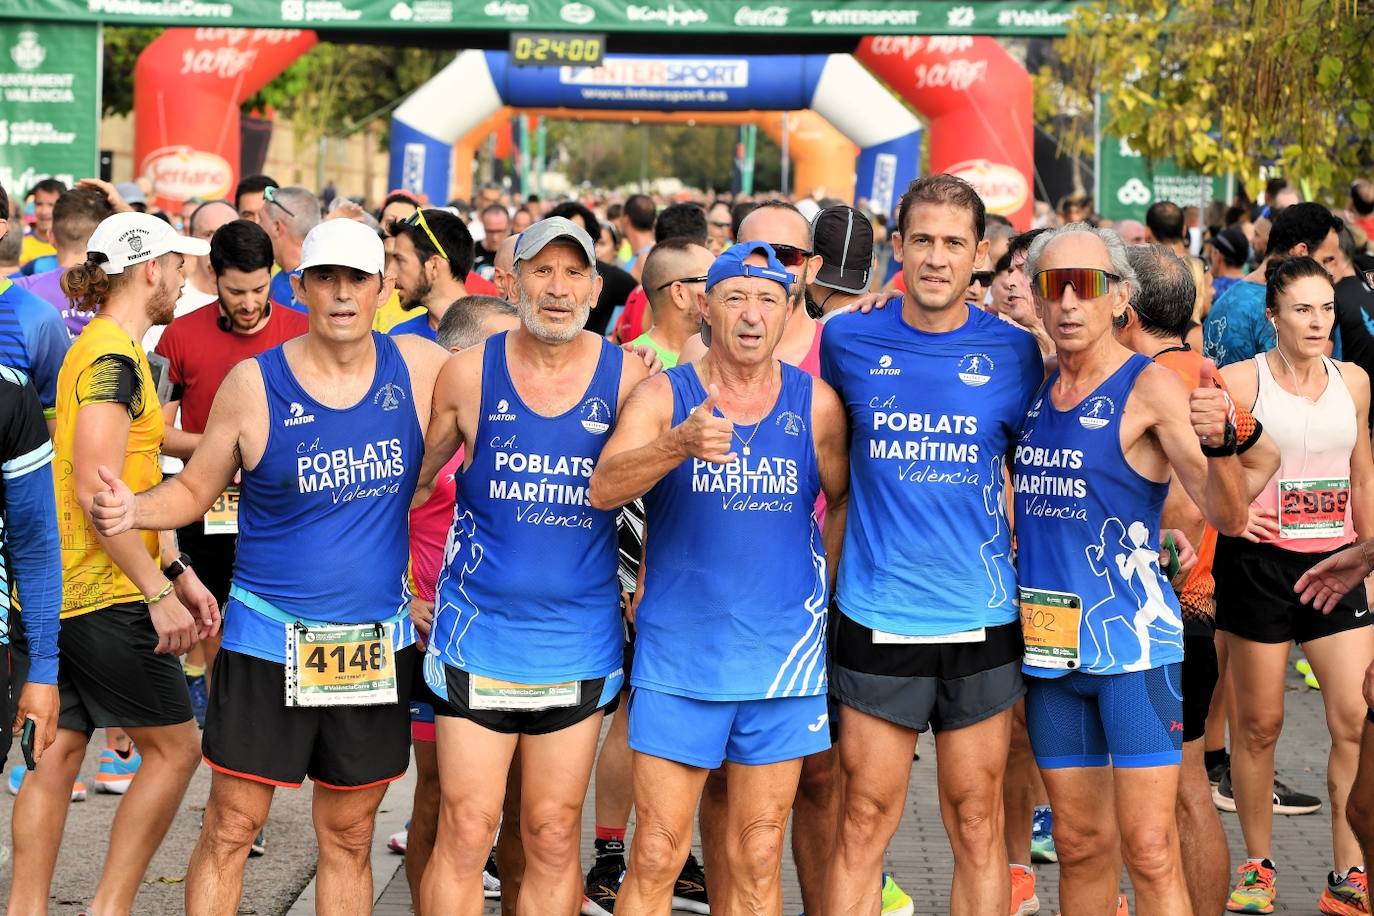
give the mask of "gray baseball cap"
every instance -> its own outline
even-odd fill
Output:
[[[578,245],[585,255],[590,266],[596,264],[593,242],[587,232],[577,224],[563,217],[554,216],[543,219],[533,224],[518,237],[512,262],[517,263],[535,256],[547,245],[555,240],[566,239]]]

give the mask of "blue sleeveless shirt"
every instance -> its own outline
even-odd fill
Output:
[[[811,424],[812,378],[797,368],[782,363],[781,389],[772,410],[754,427],[736,425],[735,462],[722,466],[689,457],[663,478],[644,496],[647,524],[644,595],[637,613],[633,685],[704,700],[744,700],[824,694],[827,686],[825,653],[827,589],[825,556],[814,508],[820,485]],[[679,425],[707,396],[694,365],[667,370],[674,400],[672,425]]]
[[[1031,334],[982,310],[970,308],[964,325],[945,333],[926,333],[905,322],[899,300],[869,315],[843,315],[829,322],[821,343],[821,375],[840,395],[851,423],[849,508],[835,598],[841,611],[863,626],[898,635],[946,635],[1015,621],[1015,583],[1004,481],[1005,463],[1026,410],[1044,375],[1043,360]]]
[[[615,512],[598,511],[590,506],[588,482],[615,419],[624,352],[603,340],[595,375],[577,405],[555,418],[538,415],[523,402],[508,373],[505,333],[490,337],[485,344],[479,420],[469,466],[456,475],[456,509],[437,586],[436,610],[425,667],[426,682],[441,696],[447,696],[442,662],[470,673],[519,683],[540,684],[606,677],[622,667],[624,638],[619,606]]]
[[[1112,674],[1182,661],[1182,628],[1177,599],[1157,560],[1160,519],[1169,484],[1148,480],[1128,464],[1121,447],[1120,420],[1136,380],[1152,361],[1134,353],[1127,362],[1077,405],[1061,412],[1053,405],[1050,392],[1058,371],[1046,382],[1028,414],[1015,453],[1015,496],[1019,583],[1023,592],[1054,592],[1078,597],[1080,670],[1094,674]],[[1063,676],[1068,670],[1026,665],[1026,673],[1042,677]],[[1148,634],[1144,647],[1138,633]]]
[[[271,661],[284,662],[284,624],[290,620],[321,623],[396,622],[393,644],[399,649],[416,641],[406,610],[410,597],[405,578],[409,552],[407,519],[423,453],[423,434],[416,416],[409,371],[394,341],[373,331],[377,363],[369,391],[349,409],[332,409],[315,401],[294,378],[281,345],[257,356],[268,403],[268,440],[262,457],[254,469],[242,471],[238,542],[231,597],[225,614],[223,647]]]

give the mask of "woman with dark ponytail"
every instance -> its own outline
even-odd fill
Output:
[[[1233,399],[1249,408],[1281,450],[1281,468],[1251,507],[1249,529],[1242,538],[1219,537],[1215,563],[1217,628],[1225,633],[1237,703],[1229,781],[1248,850],[1227,909],[1237,912],[1271,912],[1278,866],[1273,860],[1274,750],[1283,723],[1284,677],[1292,642],[1300,644],[1319,682],[1332,742],[1327,771],[1333,839],[1333,867],[1318,907],[1322,913],[1360,912],[1368,891],[1361,850],[1347,822],[1345,807],[1358,764],[1360,735],[1366,708],[1362,693],[1362,674],[1374,659],[1374,636],[1364,588],[1356,589],[1324,613],[1300,602],[1293,587],[1311,565],[1374,533],[1374,463],[1368,431],[1370,380],[1355,363],[1333,361],[1326,355],[1335,318],[1333,280],[1317,260],[1304,256],[1270,261],[1266,272],[1265,313],[1277,333],[1273,349],[1221,370]]]

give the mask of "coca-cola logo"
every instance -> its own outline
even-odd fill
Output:
[[[185,146],[174,146],[157,149],[144,158],[140,172],[152,181],[155,194],[160,198],[173,201],[183,201],[190,198],[214,199],[224,197],[232,190],[233,170],[225,159],[214,153]]]
[[[984,159],[974,159],[957,163],[946,168],[946,172],[969,182],[978,192],[988,211],[1003,215],[1011,214],[1021,209],[1028,199],[1029,185],[1025,175],[1019,170],[1007,164],[994,162]]]
[[[746,5],[740,7],[736,12],[733,23],[738,26],[767,27],[784,27],[788,25],[790,11],[788,7],[777,5],[755,8]]]

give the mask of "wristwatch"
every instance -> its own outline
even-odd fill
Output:
[[[174,581],[184,572],[192,567],[191,557],[183,552],[170,564],[162,570],[165,577],[170,581]]]
[[[1238,444],[1237,431],[1234,425],[1229,421],[1225,424],[1222,444],[1215,446],[1201,445],[1201,450],[1205,457],[1224,457],[1236,455],[1238,450]]]

